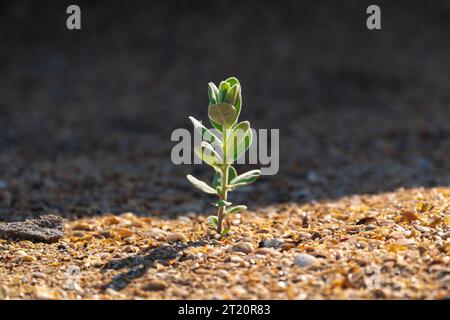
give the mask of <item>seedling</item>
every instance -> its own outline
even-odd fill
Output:
[[[193,117],[189,117],[195,128],[202,136],[202,144],[194,147],[196,155],[216,171],[211,186],[191,175],[187,175],[188,180],[198,189],[209,194],[217,195],[219,199],[213,205],[217,207],[217,215],[206,218],[208,226],[214,228],[219,234],[224,235],[230,232],[229,228],[223,229],[224,219],[229,216],[247,209],[245,205],[230,206],[233,204],[227,201],[228,193],[238,188],[255,182],[260,174],[260,170],[254,170],[238,175],[232,163],[245,154],[252,142],[252,132],[249,121],[238,122],[242,104],[241,87],[239,81],[233,76],[220,83],[218,88],[212,81],[208,85],[209,104],[208,113],[211,124],[220,133],[217,136]]]

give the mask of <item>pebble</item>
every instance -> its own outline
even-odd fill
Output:
[[[111,258],[111,254],[106,252],[99,252],[101,253],[97,253],[96,256],[101,259],[109,259]]]
[[[169,233],[167,237],[167,241],[172,242],[187,242],[188,240],[186,236],[182,233],[178,232],[172,232],[174,233]]]
[[[413,225],[415,229],[419,231],[424,233],[432,231],[431,230],[431,228],[425,226],[417,225]]]
[[[414,245],[417,243],[412,239],[401,239],[397,241],[396,242],[397,245],[406,246]]]
[[[90,231],[91,229],[90,225],[87,223],[82,222],[80,223],[79,223],[73,226],[72,229],[73,230]]]
[[[44,273],[38,272],[34,272],[32,275],[33,278],[44,279],[46,278],[46,275]]]
[[[316,265],[318,262],[317,258],[316,258],[313,256],[308,254],[300,253],[302,254],[297,254],[294,258],[295,264],[300,267],[305,268],[310,267],[308,266]]]
[[[56,299],[56,296],[54,291],[49,289],[50,288],[45,287],[37,286],[39,287],[35,287],[34,293],[35,292],[36,299],[41,300],[51,300]]]
[[[258,248],[255,252],[256,254],[265,255],[277,256],[281,254],[281,253],[275,250],[276,249],[268,248]]]
[[[22,261],[27,262],[33,262],[37,259],[35,257],[28,255],[26,255],[22,257]]]
[[[254,251],[254,249],[251,243],[244,242],[240,242],[231,246],[229,249],[230,252],[240,252],[248,254]]]
[[[279,248],[284,243],[283,239],[275,238],[271,239],[269,239],[261,240],[259,243],[259,247],[262,248]]]
[[[167,239],[167,233],[164,231],[160,229],[155,228],[150,230],[149,229],[148,236],[158,241],[166,241]]]
[[[134,246],[127,245],[129,246],[125,247],[124,251],[128,253],[138,253],[140,251],[138,247]]]
[[[244,261],[241,257],[233,255],[234,256],[229,257],[228,261],[234,263],[240,263]]]
[[[376,229],[376,225],[372,224],[368,224],[365,229],[365,231],[370,231]]]
[[[143,286],[143,288],[144,290],[149,291],[159,291],[164,290],[167,288],[167,284],[164,282],[160,280],[152,280],[148,282]]]
[[[131,230],[124,228],[119,228],[118,230],[117,228],[117,233],[122,239],[130,237],[134,234]]]
[[[114,216],[107,216],[109,217],[105,217],[104,222],[107,225],[115,225],[120,223],[120,219],[118,217]]]
[[[102,267],[104,264],[105,263],[101,260],[95,259],[90,261],[90,266],[92,266],[96,268]]]
[[[14,255],[14,259],[12,261],[13,263],[28,262],[32,262],[36,260],[33,256],[28,255],[25,251],[21,250],[17,250]]]

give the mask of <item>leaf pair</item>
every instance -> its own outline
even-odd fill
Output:
[[[214,175],[213,182],[213,186],[216,188],[221,186],[222,180],[222,173],[223,172],[219,171]],[[236,177],[237,175],[237,173],[235,169],[231,166],[229,166],[228,171],[228,181],[230,181]]]
[[[247,172],[236,177],[230,181],[228,186],[230,190],[233,190],[239,187],[251,184],[251,183],[255,182],[260,175],[262,170],[256,169]]]
[[[194,147],[194,151],[199,158],[203,161],[217,170],[219,170],[218,167],[220,165],[224,162],[220,155],[216,152],[212,146],[212,145],[205,141],[203,141],[200,146],[196,146]]]
[[[243,156],[250,146],[252,142],[252,131],[250,127],[250,123],[247,121],[243,121],[238,124],[233,128],[226,131],[226,145],[227,147],[224,153],[226,156],[225,163],[232,163],[237,160],[242,156]]]
[[[221,82],[217,88],[215,84],[211,82],[208,85],[208,91],[210,106],[209,104],[208,115],[213,126],[221,132],[225,129],[230,127],[237,122],[240,113],[242,101],[241,87],[239,82],[235,77],[231,77],[226,80]]]

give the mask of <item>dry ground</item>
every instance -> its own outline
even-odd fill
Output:
[[[450,250],[450,188],[422,189],[418,188],[377,195],[349,196],[336,201],[326,201],[302,205],[286,204],[263,208],[236,216],[231,220],[232,234],[227,238],[215,240],[204,228],[204,218],[193,214],[181,216],[173,220],[137,216],[131,213],[82,219],[68,223],[66,237],[54,244],[35,244],[28,241],[0,241],[0,294],[1,298],[124,299],[365,299],[439,299],[448,297],[450,282],[449,258]],[[299,253],[306,253],[316,258],[311,265],[297,266],[293,257]],[[265,241],[279,239],[278,243]]]

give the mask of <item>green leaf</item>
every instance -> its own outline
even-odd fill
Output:
[[[230,90],[228,91],[224,100],[224,102],[231,104],[234,106],[235,106],[237,100],[240,93],[240,86],[241,85],[237,84],[233,86],[232,86]]]
[[[215,104],[219,102],[218,95],[219,97],[219,90],[214,83],[210,82],[209,84],[208,82],[208,90],[209,100],[210,104]]]
[[[240,205],[232,207],[231,207],[226,210],[225,212],[225,216],[226,216],[243,211],[247,209],[248,208],[244,205]]]
[[[216,172],[216,173],[213,179],[213,184],[216,188],[219,186],[221,186],[221,179],[222,175],[221,172]],[[237,175],[236,169],[231,166],[229,166],[228,173],[228,181],[230,181],[236,177]]]
[[[236,101],[234,105],[237,113],[237,118],[239,117],[241,110],[242,100],[242,96],[240,91],[237,97]]]
[[[222,158],[217,153],[211,145],[205,141],[203,141],[200,146],[196,146],[194,147],[194,151],[199,158],[210,166],[215,167],[223,162]]]
[[[232,204],[231,202],[225,201],[221,199],[216,202],[212,203],[213,206],[219,207],[223,207],[228,206]]]
[[[208,185],[204,182],[196,178],[191,175],[187,175],[187,179],[198,189],[206,193],[211,194],[217,194],[217,191]]]
[[[231,87],[237,84],[240,85],[239,80],[235,77],[230,77],[226,79],[225,82],[227,82],[230,86]]]
[[[207,217],[206,224],[214,227],[215,229],[217,226],[218,222],[218,218],[216,216],[212,216],[212,215]]]
[[[236,110],[234,106],[228,103],[221,103],[217,104],[210,104],[208,110],[208,115],[214,127],[214,122],[226,128],[230,127],[234,123],[237,118],[237,114]]]
[[[228,171],[228,181],[230,181],[234,179],[237,175],[237,170],[236,172],[235,168],[230,165]]]
[[[221,142],[219,138],[211,131],[204,126],[203,126],[201,122],[194,118],[195,117],[190,116],[189,118],[193,124],[194,125],[194,129],[198,131],[201,135],[202,136],[202,140],[204,140],[210,143],[217,144],[215,145],[220,145]]]
[[[238,117],[240,114],[242,102],[242,99],[241,90],[239,90],[239,94],[238,95],[235,103],[234,104]],[[229,78],[225,80],[232,88],[235,85],[239,85],[240,87],[240,83],[239,80],[235,77],[229,77]]]
[[[250,127],[250,123],[247,121],[243,121],[245,122],[241,122],[233,128],[231,134],[227,137],[226,142],[226,162],[231,163],[236,160],[240,158],[247,150],[250,146],[252,141],[252,132]]]
[[[261,170],[257,169],[256,170],[252,170],[245,173],[236,177],[232,180],[231,179],[230,184],[231,186],[236,185],[245,185],[250,184],[256,181],[256,179],[260,176],[261,172]]]
[[[222,81],[219,85],[218,91],[219,89],[219,96],[218,94],[219,100],[219,102],[224,102],[227,92],[230,90],[231,86],[226,81]]]
[[[224,236],[230,232],[230,228],[224,228],[226,229],[222,230],[221,235]]]
[[[214,121],[210,118],[210,121],[214,128],[218,130],[219,132],[223,132],[223,126]]]

